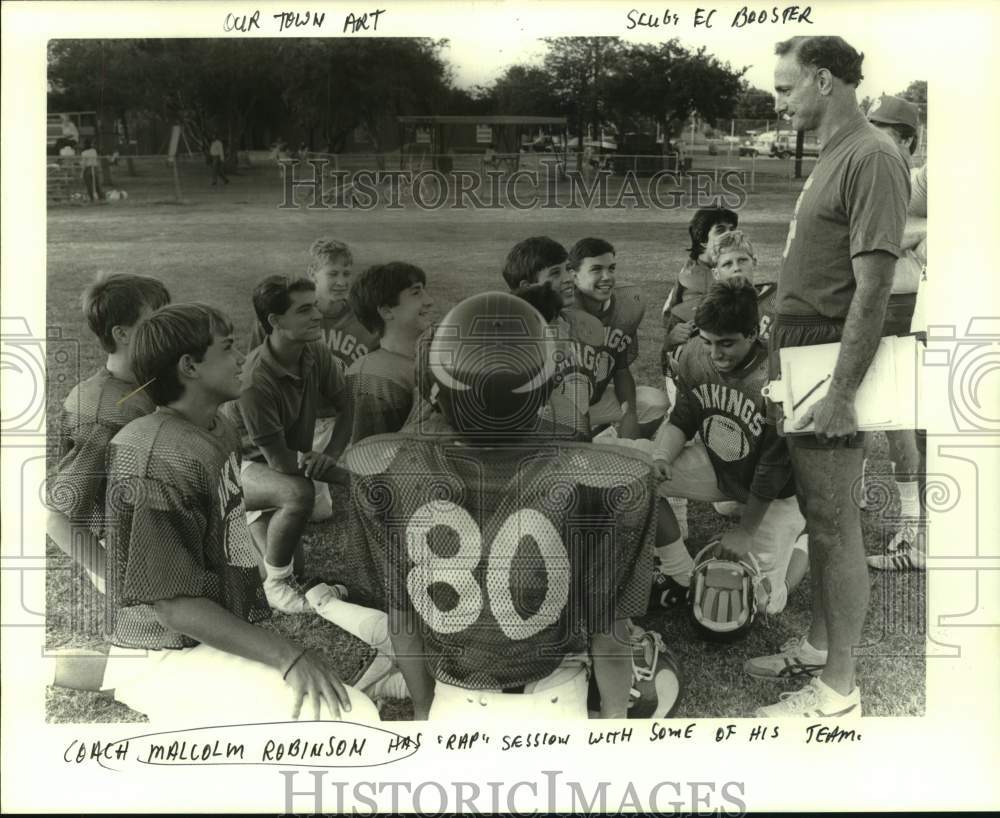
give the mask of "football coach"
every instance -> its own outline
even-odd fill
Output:
[[[867,121],[858,104],[856,90],[862,78],[862,55],[840,37],[795,37],[776,45],[775,87],[777,113],[790,119],[794,130],[816,130],[821,147],[819,158],[796,203],[783,255],[770,340],[770,378],[779,378],[779,349],[841,341],[840,353],[827,392],[801,420],[798,429],[813,423],[813,433],[787,437],[799,502],[807,522],[813,595],[810,633],[783,646],[781,654],[749,660],[746,670],[758,678],[809,678],[809,684],[774,705],[758,709],[757,716],[849,717],[861,715],[861,696],[856,684],[853,648],[860,644],[870,596],[859,509],[851,497],[862,473],[863,434],[858,432],[854,397],[877,350],[906,219],[911,184],[906,165],[894,144]]]

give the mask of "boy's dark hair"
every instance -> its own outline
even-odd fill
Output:
[[[695,324],[701,329],[717,334],[740,333],[748,337],[757,333],[759,320],[757,292],[750,281],[740,275],[730,279],[714,283],[697,308],[695,314]]]
[[[90,329],[98,338],[105,352],[112,353],[117,350],[112,331],[115,326],[131,326],[136,324],[144,307],[155,310],[170,303],[170,295],[163,283],[152,277],[127,274],[100,274],[83,293],[81,300],[83,312]]]
[[[310,291],[315,293],[316,285],[312,280],[307,278],[291,278],[287,276],[277,275],[267,277],[254,288],[252,299],[256,317],[266,335],[270,335],[273,328],[268,320],[268,315],[272,314],[283,315],[291,305],[291,295],[296,292]]]
[[[919,141],[918,133],[911,126],[900,123],[884,126],[893,130],[904,143],[908,143],[908,150],[911,155],[915,154]]]
[[[233,328],[228,318],[214,307],[201,303],[186,303],[163,307],[139,325],[134,335],[132,368],[136,379],[157,405],[166,405],[179,399],[183,394],[184,388],[178,376],[178,363],[182,356],[189,355],[196,361],[201,362],[208,348],[216,338],[224,338],[232,334]]]
[[[351,309],[362,324],[370,331],[381,337],[385,330],[385,323],[378,311],[381,306],[397,306],[399,302],[399,293],[416,284],[426,284],[426,276],[423,270],[411,264],[403,262],[392,262],[387,264],[375,265],[365,271],[352,282],[349,293],[349,302]]]
[[[861,70],[864,56],[847,43],[844,39],[838,36],[796,36],[776,44],[775,54],[779,56],[794,53],[799,64],[803,67],[818,69],[826,68],[833,75],[846,84],[857,87],[864,77]]]
[[[571,248],[568,255],[568,268],[579,271],[582,261],[587,258],[596,257],[608,253],[615,255],[615,249],[610,243],[603,239],[591,237],[578,240]]]
[[[547,323],[551,323],[559,314],[563,307],[563,299],[560,293],[554,290],[549,281],[539,284],[532,284],[523,286],[514,291],[513,294],[526,301],[534,307],[543,317]]]
[[[330,238],[321,238],[314,241],[310,247],[309,252],[310,259],[307,269],[308,274],[312,275],[322,266],[326,263],[342,259],[346,264],[353,265],[353,255],[347,244],[336,239]]]
[[[539,271],[565,262],[568,257],[566,250],[561,244],[546,236],[534,236],[519,242],[509,251],[502,271],[502,275],[510,290],[515,291],[524,284],[535,284],[535,276]]]
[[[696,262],[705,249],[711,229],[717,224],[722,223],[729,224],[732,230],[738,228],[738,216],[734,211],[720,207],[698,209],[693,216],[689,224],[688,230],[691,241],[691,246],[688,250],[690,259]]]

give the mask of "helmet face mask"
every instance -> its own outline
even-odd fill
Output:
[[[437,404],[454,432],[486,443],[512,439],[521,440],[539,427],[539,415],[553,389],[557,363],[553,332],[538,311],[524,300],[506,293],[484,293],[465,300],[452,309],[435,330],[427,358],[428,372]]]
[[[766,606],[766,594],[756,560],[750,553],[738,561],[719,555],[719,542],[712,542],[696,556],[689,593],[692,621],[699,634],[708,641],[729,642],[745,637],[753,623],[757,612]]]

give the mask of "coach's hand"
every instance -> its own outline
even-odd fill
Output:
[[[849,397],[831,389],[825,396],[817,401],[795,425],[795,429],[804,429],[810,422],[814,423],[814,434],[825,439],[830,439],[853,436],[857,431],[857,416],[853,396]]]
[[[351,709],[349,697],[343,684],[336,674],[328,668],[324,659],[321,655],[311,650],[307,650],[291,665],[284,679],[294,692],[294,704],[291,718],[297,721],[306,698],[311,702],[312,716],[313,720],[321,720],[321,704],[325,701],[333,719],[339,719],[342,711],[348,713]]]

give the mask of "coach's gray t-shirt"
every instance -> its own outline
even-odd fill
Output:
[[[866,120],[859,109],[824,145],[817,163],[800,194],[790,226],[779,277],[776,310],[779,314],[824,316],[833,319],[845,319],[856,288],[851,260],[857,255],[882,250],[898,257],[910,195],[910,179],[907,167],[894,144]]]

